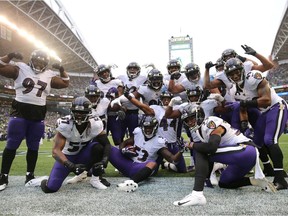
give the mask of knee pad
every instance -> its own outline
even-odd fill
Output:
[[[47,181],[49,180],[45,179],[41,182],[41,188],[44,193],[53,193],[57,191],[54,191],[48,188],[47,185]]]

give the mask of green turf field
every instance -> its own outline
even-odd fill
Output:
[[[54,158],[52,158],[51,153],[53,143],[51,139],[51,141],[44,140],[43,144],[40,147],[38,159],[35,174],[37,176],[49,175],[54,162]],[[10,175],[14,175],[18,176],[25,175],[26,169],[26,145],[24,141],[20,147],[17,151],[17,155],[15,158],[11,168]],[[283,152],[284,158],[284,169],[288,172],[288,135],[282,135],[280,139],[280,145]],[[167,176],[171,177],[175,176],[176,177],[186,176],[185,177],[193,176],[194,172],[190,173],[182,174],[160,169],[158,176],[163,177]],[[114,167],[110,164],[106,170],[106,176],[115,177],[122,177],[119,173],[115,171]],[[184,155],[186,160],[186,164],[189,165],[190,161],[190,153],[185,151]],[[5,142],[0,141],[0,159],[2,156],[2,152],[5,146]],[[1,158],[0,165],[2,162]]]

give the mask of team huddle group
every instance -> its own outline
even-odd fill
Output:
[[[28,148],[26,157],[27,167],[25,186],[39,186],[45,194],[57,192],[64,183],[75,183],[89,177],[91,185],[98,189],[107,189],[110,185],[109,181],[102,177],[109,162],[121,173],[130,179],[116,185],[119,191],[133,192],[138,188],[138,184],[156,173],[161,165],[176,172],[187,173],[187,168],[183,155],[185,149],[191,152],[191,165],[195,166],[195,182],[192,192],[182,199],[174,202],[175,206],[203,205],[207,202],[203,192],[205,186],[217,185],[222,188],[232,189],[250,185],[259,187],[268,192],[275,192],[282,189],[287,189],[286,174],[283,168],[283,155],[278,143],[278,139],[284,131],[288,115],[286,102],[276,94],[262,74],[274,67],[272,62],[247,45],[242,45],[246,55],[252,55],[262,62],[259,64],[251,59],[239,55],[232,49],[224,50],[216,63],[210,62],[205,63],[205,72],[201,75],[199,66],[194,63],[187,64],[183,72],[179,60],[170,60],[167,65],[167,73],[164,74],[152,64],[147,66],[152,68],[146,76],[140,75],[141,67],[135,61],[128,64],[126,73],[114,78],[111,66],[102,64],[97,67],[94,77],[83,92],[83,96],[77,97],[73,100],[69,115],[58,119],[52,154],[55,159],[50,175],[46,177],[34,178],[34,172],[37,160],[40,140],[44,132],[44,122],[46,111],[46,99],[52,87],[58,89],[69,87],[69,77],[62,65],[55,63],[51,67],[60,71],[60,75],[55,71],[48,69],[49,55],[41,49],[33,51],[28,65],[20,60],[24,58],[20,53],[14,52],[0,58],[0,75],[14,80],[16,96],[12,103],[11,113],[7,131],[7,143],[3,152],[0,179],[0,192],[8,186],[8,175],[17,150],[24,138]],[[185,144],[181,136],[183,130],[191,140]],[[213,67],[217,70],[214,78],[210,80],[209,70]],[[215,170],[222,168],[220,179],[215,178]],[[107,133],[111,133],[114,145],[110,144]],[[64,181],[71,171],[76,176]],[[264,176],[274,176],[273,182],[269,182]],[[254,177],[246,176],[254,168]],[[127,132],[129,137],[124,139]],[[263,169],[260,165],[261,160]]]

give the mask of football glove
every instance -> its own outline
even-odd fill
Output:
[[[24,59],[23,58],[23,55],[21,53],[15,52],[11,52],[13,53],[10,53],[7,55],[9,59],[10,57],[10,60],[14,58],[20,60]]]
[[[241,45],[241,47],[245,50],[245,54],[251,55],[255,56],[256,55],[256,51],[252,48],[246,45]]]
[[[180,96],[175,96],[177,97],[173,97],[169,103],[168,106],[173,107],[175,105],[180,105],[182,102],[182,100]]]
[[[123,110],[119,110],[117,113],[118,116],[117,116],[116,120],[124,120],[126,116],[125,112]]]
[[[85,165],[83,164],[75,164],[68,160],[64,162],[64,166],[69,169],[69,171],[74,173],[74,174],[78,175],[85,171],[87,169]]]
[[[134,146],[127,146],[123,148],[122,147],[121,151],[124,156],[129,157],[129,158],[138,156],[137,152],[135,150]]]
[[[171,80],[176,80],[174,79],[178,80],[181,76],[181,73],[178,71],[176,71],[172,73],[170,77]]]
[[[52,68],[60,70],[58,71],[62,73],[63,71],[64,73],[64,68],[61,64],[57,63],[54,63],[52,66]]]
[[[217,64],[214,64],[210,61],[205,64],[205,69],[208,70]]]

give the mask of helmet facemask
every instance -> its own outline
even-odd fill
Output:
[[[158,124],[159,126],[157,119],[155,117],[147,116],[146,116],[142,122],[141,129],[144,136],[146,140],[148,140],[154,137],[156,134],[158,130]]]
[[[131,62],[127,67],[126,70],[127,70],[126,72],[129,79],[134,79],[140,75],[141,69],[139,65],[137,65],[139,64],[135,62]]]
[[[91,102],[85,97],[77,97],[72,103],[71,111],[71,115],[73,120],[77,125],[81,125],[84,123],[88,122],[92,112],[91,107]]]
[[[40,50],[36,50],[32,52],[29,64],[32,69],[36,74],[44,72],[47,69],[50,59],[48,55],[45,51]]]
[[[183,122],[184,120],[184,124],[188,126],[191,132],[194,132],[200,128],[203,123],[204,119],[205,119],[205,115],[203,109],[199,106],[189,106],[187,110],[186,109],[181,118]]]

